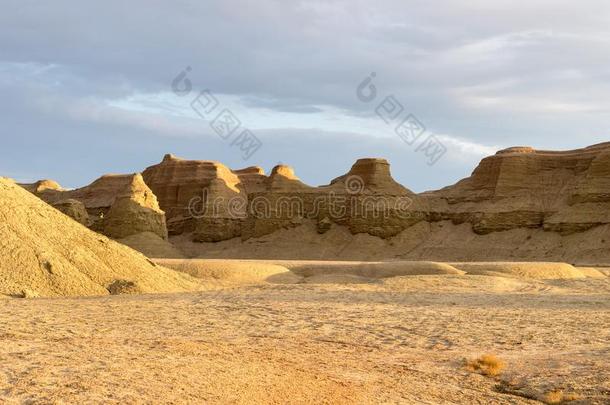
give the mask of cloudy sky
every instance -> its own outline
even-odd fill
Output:
[[[104,173],[133,173],[157,162],[168,152],[187,158],[218,160],[235,169],[256,164],[268,169],[280,162],[294,166],[298,176],[311,185],[323,184],[346,171],[358,157],[386,157],[391,163],[394,177],[416,192],[441,187],[468,175],[481,158],[504,146],[523,145],[553,149],[575,148],[610,140],[610,5],[607,1],[517,0],[375,1],[321,1],[107,0],[102,2],[3,0],[0,18],[0,138],[0,174],[25,181],[51,177],[67,187],[83,186]],[[206,89],[214,101],[201,117],[190,105]],[[412,125],[402,139],[395,130],[408,116],[416,117],[425,132]],[[262,144],[247,160],[243,159],[254,148],[244,148],[245,128]],[[238,129],[226,124],[226,109],[241,123]],[[210,125],[218,115],[225,126]],[[360,84],[374,72],[371,83]]]

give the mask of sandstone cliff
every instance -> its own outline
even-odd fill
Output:
[[[181,234],[185,232],[193,232],[197,226],[197,221],[207,213],[207,218],[214,218],[214,213],[206,211],[208,202],[212,202],[217,196],[213,194],[204,194],[209,187],[213,187],[213,193],[218,193],[227,197],[242,191],[237,187],[240,183],[240,178],[222,163],[211,161],[184,160],[169,154],[163,158],[161,163],[148,168],[142,173],[144,180],[158,198],[160,206],[166,215],[169,234]],[[220,203],[220,198],[216,201]]]
[[[187,257],[221,253],[234,257],[276,256],[284,243],[295,244],[286,254],[306,258],[322,258],[315,255],[321,252],[332,258],[383,258],[453,260],[553,260],[583,260],[588,257],[610,262],[610,200],[610,142],[576,150],[557,152],[518,147],[503,150],[482,160],[471,176],[440,190],[416,194],[392,179],[389,163],[384,159],[372,158],[360,159],[343,175],[323,186],[313,187],[302,182],[291,166],[277,165],[268,176],[260,166],[234,170],[216,161],[187,160],[168,155],[139,175],[104,176],[88,186],[75,190],[63,190],[57,183],[46,180],[24,187],[82,222],[89,221],[94,229],[121,240],[135,234],[139,245],[160,246],[159,239],[142,244],[143,235],[155,234],[164,240],[169,230],[171,240]],[[89,218],[85,218],[78,203],[85,207]],[[366,249],[362,241],[375,248]]]
[[[283,229],[300,225],[304,219],[313,219],[318,223],[320,232],[328,231],[333,223],[348,226],[353,233],[366,233],[383,237],[394,235],[426,217],[416,195],[392,179],[388,162],[383,159],[362,159],[357,161],[347,174],[332,181],[328,186],[312,187],[301,182],[291,167],[284,165],[275,166],[268,177],[259,166],[233,171],[218,162],[185,160],[167,154],[160,163],[146,169],[143,173],[144,179],[159,199],[160,206],[166,212],[169,231],[172,236],[192,232],[193,240],[201,242],[216,242],[237,237],[244,239],[255,238]]]
[[[432,259],[443,260],[525,260],[609,261],[610,193],[610,144],[601,144],[577,150],[559,152],[535,150],[529,147],[516,147],[503,150],[482,160],[470,177],[443,189],[416,195],[392,179],[388,162],[383,159],[359,159],[345,175],[332,180],[328,186],[312,187],[301,182],[292,168],[282,165],[275,167],[267,177],[260,167],[231,171],[227,168],[210,170],[195,190],[206,195],[208,203],[232,189],[227,198],[242,202],[229,210],[216,210],[216,219],[199,219],[194,231],[183,229],[183,235],[172,240],[191,255],[217,255],[227,257],[277,257],[365,259],[370,258]],[[209,162],[181,161],[183,166],[212,166]],[[197,245],[189,245],[192,240],[216,243]],[[192,185],[198,183],[194,176],[189,178]],[[211,176],[224,187],[214,185]]]
[[[482,234],[520,228],[544,229],[565,234],[584,231],[593,227],[610,223],[610,144],[606,143],[582,149],[562,152],[540,151],[525,147],[510,148],[484,159],[470,177],[444,189],[422,195],[429,203],[431,208],[429,221],[450,220],[455,224],[470,223],[475,233]]]

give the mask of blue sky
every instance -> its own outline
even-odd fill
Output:
[[[548,149],[568,149],[610,140],[610,4],[603,1],[444,1],[442,7],[433,2],[409,1],[172,1],[108,1],[96,3],[59,0],[51,2],[5,0],[0,18],[0,92],[1,124],[0,174],[25,181],[51,177],[67,187],[83,186],[104,173],[137,172],[171,152],[184,158],[218,160],[235,169],[256,164],[268,170],[279,162],[294,166],[297,174],[310,185],[324,184],[347,171],[358,157],[386,157],[391,163],[394,177],[415,192],[442,187],[470,174],[480,159],[500,148],[521,144]],[[263,144],[247,161],[239,149],[213,131],[208,121],[191,110],[191,100],[207,88],[223,108],[229,109],[241,122],[239,131],[247,127]],[[418,142],[409,145],[395,133],[396,124],[412,113],[427,129]],[[417,145],[432,134],[447,152],[433,165]],[[388,95],[401,105],[400,113],[388,125],[374,111]],[[373,72],[377,99],[366,104],[356,96],[358,85]],[[174,94],[171,83],[188,65],[191,90],[186,96]]]

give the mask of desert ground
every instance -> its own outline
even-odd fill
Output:
[[[80,298],[0,299],[0,403],[398,403],[413,404],[478,403],[517,404],[538,403],[609,404],[610,400],[610,283],[603,271],[584,270],[590,277],[545,279],[498,272],[503,266],[476,265],[478,271],[452,273],[447,268],[467,265],[423,266],[425,273],[401,275],[396,264],[334,263],[246,261],[166,261],[162,264],[197,275],[203,282],[201,291],[169,294],[143,294]],[[489,368],[472,366],[485,354],[492,358]],[[384,277],[370,277],[370,267],[384,269]],[[401,273],[416,273],[411,265]],[[542,267],[538,275],[553,269]]]
[[[392,180],[386,160],[360,159],[347,174],[316,190],[299,182],[289,167],[277,166],[268,177],[257,168],[232,171],[216,162],[183,160],[167,155],[162,163],[137,174],[104,176],[82,189],[64,190],[51,180],[20,186],[8,178],[0,182],[0,404],[134,403],[454,404],[610,404],[610,292],[606,176],[596,162],[610,156],[610,143],[559,155],[510,149],[484,161],[472,178],[436,195],[415,195]],[[412,216],[368,217],[304,218],[299,211],[282,218],[183,217],[186,208],[191,209],[189,198],[204,187],[226,195],[264,193],[271,202],[289,195],[307,199],[340,191],[349,194],[348,179],[358,175],[372,193],[413,198]],[[532,167],[541,175],[548,172],[550,163],[563,174],[563,167],[591,167],[589,175],[580,170],[564,182],[572,185],[571,197],[560,204],[565,214],[557,216],[527,196],[541,194],[533,180],[513,196],[514,183],[486,185],[487,179],[533,179],[529,176],[500,176],[501,168]]]

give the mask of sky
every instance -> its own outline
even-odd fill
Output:
[[[235,169],[259,164],[268,172],[278,163],[291,165],[306,184],[321,185],[346,172],[359,157],[382,157],[388,159],[394,179],[417,192],[445,187],[469,175],[481,159],[507,146],[528,145],[540,149],[572,149],[610,140],[610,2],[602,1],[533,0],[528,1],[448,0],[440,2],[403,0],[245,1],[158,0],[54,1],[2,0],[0,23],[0,175],[27,182],[50,177],[66,187],[82,187],[105,173],[133,173],[159,162],[166,152],[188,159],[217,160]]]

